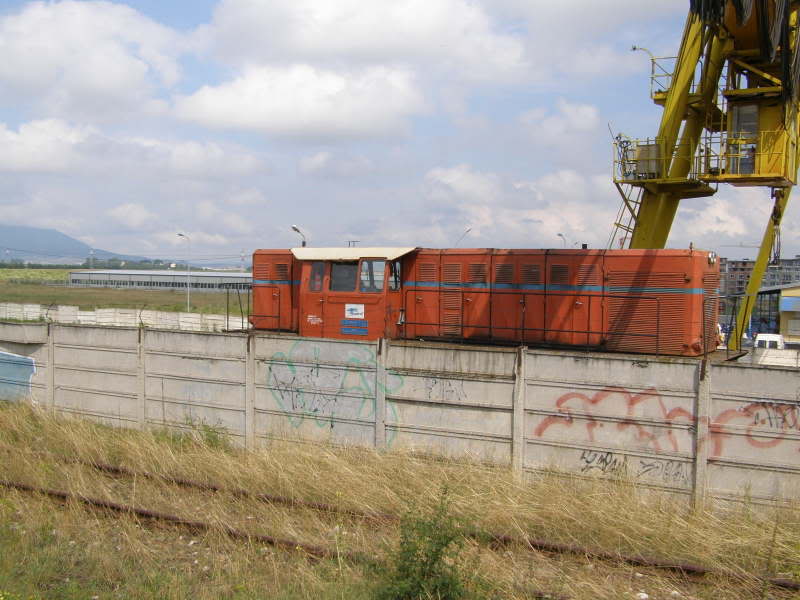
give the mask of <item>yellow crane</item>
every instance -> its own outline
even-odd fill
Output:
[[[800,93],[800,40],[798,36],[799,0],[691,0],[678,56],[666,59],[651,57],[651,98],[664,108],[658,132],[652,139],[631,139],[620,135],[615,138],[614,179],[623,201],[609,245],[634,248],[664,248],[680,201],[714,194],[721,183],[737,186],[757,186],[769,188],[773,206],[744,298],[739,307],[729,347],[738,350],[755,301],[792,188],[796,182],[798,163],[798,97]]]

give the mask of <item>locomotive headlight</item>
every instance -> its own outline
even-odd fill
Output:
[[[708,259],[708,263],[711,265],[715,264],[717,260],[717,255],[716,253],[712,251],[713,252],[709,252]]]

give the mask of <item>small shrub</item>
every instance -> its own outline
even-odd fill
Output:
[[[466,589],[461,571],[460,554],[464,544],[463,529],[457,519],[451,515],[447,489],[443,488],[436,506],[426,515],[420,515],[413,509],[406,513],[402,520],[399,547],[390,555],[388,563],[380,574],[380,583],[375,595],[378,600],[454,600],[466,597]]]

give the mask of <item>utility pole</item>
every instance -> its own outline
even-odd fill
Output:
[[[178,233],[177,236],[186,239],[187,243],[187,257],[186,261],[187,265],[186,269],[187,281],[187,313],[190,312],[190,265],[191,243],[190,238],[186,235],[182,233]]]

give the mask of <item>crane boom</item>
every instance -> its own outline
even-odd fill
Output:
[[[737,314],[735,333],[729,337],[729,347],[739,349],[771,253],[773,241],[788,202],[792,186],[796,183],[799,152],[798,93],[800,89],[800,47],[796,34],[800,0],[691,0],[678,56],[671,60],[652,57],[651,97],[664,108],[657,136],[639,141],[620,136],[615,139],[614,181],[624,200],[612,239],[621,232],[620,246],[635,248],[665,248],[680,200],[714,195],[720,183],[771,188],[773,207],[743,301]]]

